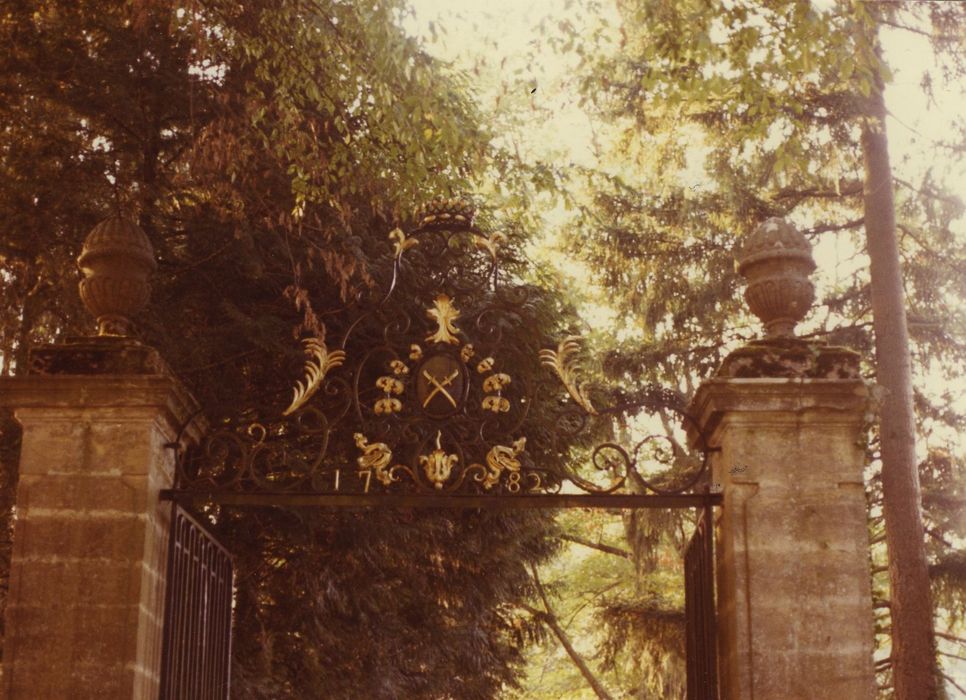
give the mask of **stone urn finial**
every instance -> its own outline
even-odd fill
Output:
[[[141,228],[128,219],[116,214],[96,225],[87,236],[77,262],[84,275],[79,285],[81,300],[98,321],[98,336],[126,336],[132,333],[131,317],[146,305],[150,295],[149,276],[157,267],[151,243]]]
[[[816,267],[809,242],[793,225],[780,218],[770,218],[764,222],[745,240],[736,254],[739,273],[749,281],[744,296],[751,310],[764,324],[767,338],[794,337],[795,325],[806,316],[814,300],[814,287],[808,276]]]

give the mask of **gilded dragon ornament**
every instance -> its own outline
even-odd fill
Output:
[[[387,469],[392,459],[392,450],[384,443],[369,443],[367,438],[362,433],[354,433],[354,443],[362,453],[356,460],[360,471],[373,471],[380,482],[385,485],[389,485],[394,480]]]
[[[521,463],[518,457],[525,449],[526,437],[521,437],[512,443],[510,447],[497,445],[490,449],[486,456],[487,473],[480,478],[485,489],[490,490],[498,483],[504,471],[518,473],[521,467]],[[519,483],[518,478],[510,483]]]

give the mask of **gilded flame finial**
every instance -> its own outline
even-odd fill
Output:
[[[427,477],[433,484],[435,489],[440,490],[450,477],[453,467],[460,461],[457,454],[447,454],[441,445],[441,431],[438,431],[435,441],[435,449],[428,455],[419,455],[419,461]]]

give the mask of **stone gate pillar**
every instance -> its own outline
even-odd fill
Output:
[[[6,608],[2,687],[7,700],[157,698],[158,690],[169,504],[158,504],[158,490],[171,486],[175,453],[170,446],[196,414],[196,403],[172,376],[154,350],[126,337],[104,335],[33,350],[28,375],[0,380],[0,405],[11,407],[23,430],[9,594]],[[107,319],[98,313],[102,331],[125,331],[124,305],[118,301]],[[96,278],[103,309],[110,292],[104,270]],[[107,242],[115,253],[127,242],[113,231]],[[130,265],[120,273],[130,291]]]
[[[730,700],[871,700],[876,696],[873,663],[873,620],[866,507],[863,477],[868,397],[854,352],[794,338],[790,333],[812,303],[813,291],[806,274],[814,269],[807,241],[787,223],[770,219],[748,240],[739,257],[741,271],[750,281],[746,296],[753,311],[765,321],[768,337],[732,352],[714,378],[702,384],[689,408],[712,448],[712,481],[724,494],[716,525],[719,670],[723,698]]]

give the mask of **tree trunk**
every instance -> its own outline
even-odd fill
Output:
[[[596,543],[590,540],[574,535],[568,533],[560,534],[560,539],[578,544],[630,560],[634,559],[631,552],[617,547],[598,542]]]
[[[578,669],[585,680],[600,700],[614,700],[606,689],[573,646],[566,632],[560,625],[550,605],[548,598],[540,580],[535,567],[531,566],[534,583],[544,606],[545,611],[540,618],[551,630],[555,635],[572,661]],[[539,612],[531,609],[532,613]]]
[[[881,83],[874,86],[861,139],[865,169],[864,210],[870,268],[872,306],[878,384],[885,390],[880,412],[880,430],[884,516],[889,565],[891,598],[893,678],[896,697],[905,700],[929,700],[937,695],[935,650],[930,585],[925,552],[919,481],[915,450],[915,425],[912,396],[911,361],[896,229],[893,187],[885,124],[886,113]]]

